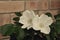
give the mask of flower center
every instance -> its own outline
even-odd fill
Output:
[[[31,23],[33,21],[31,19],[27,22]]]
[[[40,28],[43,28],[45,26],[41,23],[39,24]]]

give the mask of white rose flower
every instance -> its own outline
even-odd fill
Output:
[[[34,11],[30,10],[26,10],[26,12],[25,10],[20,18],[19,22],[25,25],[22,26],[22,28],[27,28],[28,29],[32,27],[32,19],[33,19],[35,15]]]
[[[47,16],[48,15],[42,14],[41,14],[39,18],[39,16],[35,16],[32,22],[33,24],[33,29],[35,30],[39,30],[43,33],[48,34],[50,33],[50,27],[49,27],[53,22],[52,18]]]

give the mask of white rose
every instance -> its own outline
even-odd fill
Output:
[[[32,22],[33,24],[32,28],[35,30],[39,30],[43,33],[48,34],[50,33],[50,27],[49,27],[53,22],[52,18],[47,16],[48,15],[42,14],[41,14],[39,18],[39,16],[35,16]]]
[[[19,22],[25,25],[22,26],[22,28],[27,28],[28,29],[32,27],[32,19],[33,19],[35,15],[34,11],[30,10],[26,10],[26,12],[25,10],[20,18]]]

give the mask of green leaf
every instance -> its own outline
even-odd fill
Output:
[[[46,35],[47,40],[51,40],[49,35]]]
[[[56,25],[60,25],[60,20],[56,20]]]
[[[20,28],[19,32],[18,33],[17,40],[23,40],[25,36],[25,34],[24,30]]]
[[[60,20],[60,14],[54,16],[56,20]]]
[[[15,30],[17,40],[23,40],[23,39],[25,36],[25,32],[22,28],[21,30],[21,25],[20,27],[17,23],[16,26],[16,32]]]
[[[44,13],[50,17],[52,17],[52,14],[50,12],[46,12],[48,13]]]
[[[57,38],[55,38],[57,34],[56,35],[56,31],[54,27],[56,26],[52,26],[51,29],[50,36],[51,40],[55,40]]]
[[[15,21],[19,21],[19,17],[16,17],[12,19]]]
[[[55,27],[58,35],[59,33],[60,35],[60,25],[56,25],[56,27]]]
[[[56,20],[55,24],[55,28],[58,34],[60,34],[60,14],[54,16]]]
[[[17,25],[15,26],[22,26],[24,25],[18,22],[15,22],[13,23]]]
[[[1,27],[0,31],[1,30],[0,32],[4,35],[11,35],[15,30],[15,28],[13,24],[8,24],[1,26]]]
[[[55,24],[55,28],[58,34],[60,34],[60,20],[57,20]]]
[[[51,26],[50,24],[50,30],[51,28],[50,32],[49,37],[50,35],[50,40],[56,40],[56,35],[57,35],[55,27],[55,21],[54,24],[53,22]]]
[[[21,12],[16,12],[14,13],[18,16],[22,16]]]

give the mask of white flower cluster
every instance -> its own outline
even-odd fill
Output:
[[[35,15],[34,11],[30,10],[27,10],[23,12],[21,17],[20,18],[19,22],[25,25],[22,26],[22,28],[27,28],[28,29],[33,28],[35,30],[40,30],[40,32],[47,34],[49,34],[51,29],[50,28],[49,26],[53,23],[53,19],[52,18],[47,16],[48,15],[43,14],[39,15],[41,16]]]

